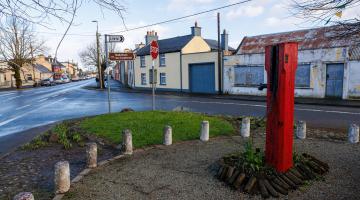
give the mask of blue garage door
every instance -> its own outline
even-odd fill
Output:
[[[329,64],[327,65],[326,82],[326,95],[327,97],[336,98],[342,98],[343,90],[344,67],[344,65],[342,64]]]
[[[190,64],[189,67],[189,79],[190,91],[194,93],[215,93],[215,67],[214,63],[202,63],[200,64]]]

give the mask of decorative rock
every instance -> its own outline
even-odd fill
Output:
[[[348,137],[348,139],[350,143],[358,143],[359,141],[359,126],[355,124],[351,124],[349,128]]]
[[[130,130],[129,129],[125,129],[127,130],[124,130],[122,134],[123,134],[122,137],[123,138],[122,147],[123,154],[130,155],[133,153],[132,136],[132,134]]]
[[[97,167],[97,144],[95,143],[88,143],[87,146],[86,150],[87,162],[87,167],[89,168],[93,168]]]
[[[34,197],[32,193],[28,192],[22,192],[18,194],[12,199],[15,200],[34,200]]]
[[[207,121],[202,121],[201,126],[200,140],[205,142],[206,141],[210,140],[209,139],[209,122]]]
[[[296,133],[296,137],[299,139],[305,139],[306,137],[306,122],[304,121],[298,121],[297,124]]]
[[[62,194],[67,192],[70,188],[70,169],[69,162],[67,161],[60,161],[55,164],[55,175],[54,179],[55,185],[55,193],[58,194]]]
[[[242,119],[241,132],[240,132],[242,137],[249,137],[250,135],[250,118],[248,117],[246,117]]]
[[[163,144],[167,146],[172,144],[172,130],[171,126],[165,126],[163,136]]]

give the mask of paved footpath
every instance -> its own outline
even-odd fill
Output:
[[[97,168],[75,185],[63,199],[85,200],[94,199],[98,200],[125,199],[242,199],[248,199],[249,196],[233,190],[213,177],[208,167],[225,154],[242,149],[245,140],[238,137],[225,137],[214,139],[207,143],[193,141],[176,144],[169,147],[160,147],[136,153],[131,157],[114,161],[110,164]],[[348,144],[342,141],[334,141],[315,139],[308,139],[304,141],[296,141],[295,150],[302,152],[310,152],[315,156],[328,163],[331,168],[324,181],[319,181],[290,194],[284,199],[360,199],[360,193],[358,189],[358,185],[360,178],[360,146]],[[257,146],[263,146],[264,137],[254,138]],[[258,196],[250,199],[262,199]]]

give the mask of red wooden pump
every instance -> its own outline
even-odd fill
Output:
[[[284,172],[291,168],[293,164],[292,152],[293,140],[294,105],[294,93],[295,77],[297,65],[298,48],[298,44],[294,42],[288,42],[266,47],[265,56],[265,66],[267,73],[267,115],[266,138],[266,146],[265,155],[266,163],[276,168],[277,171]]]

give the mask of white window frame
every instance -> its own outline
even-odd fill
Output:
[[[140,67],[146,67],[146,60],[145,56],[140,56]]]
[[[146,73],[141,73],[141,85],[147,85],[146,77]]]
[[[165,54],[159,54],[159,63],[160,67],[165,67],[166,65],[166,58]]]
[[[166,73],[160,73],[160,85],[166,85],[166,82],[167,80],[166,80]],[[163,83],[163,79],[165,80]],[[164,78],[162,79],[162,78]]]

